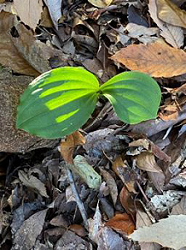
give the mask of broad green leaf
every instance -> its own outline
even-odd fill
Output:
[[[60,138],[73,132],[81,127],[86,122],[96,106],[99,88],[99,83],[95,76],[84,69],[79,67],[63,67],[46,72],[34,80],[24,92],[20,99],[20,103],[18,107],[17,123],[17,127],[37,136],[50,139],[56,138]]]
[[[149,76],[143,73],[137,72],[124,72],[115,76],[100,87],[101,93],[110,101],[113,106],[116,113],[121,120],[125,122],[131,124],[135,124],[147,120],[156,118],[157,113],[159,106],[161,98],[161,92],[159,87],[155,80],[154,80]]]

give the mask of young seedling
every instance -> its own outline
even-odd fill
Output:
[[[80,67],[65,67],[49,71],[36,78],[28,87],[20,98],[20,103],[18,107],[17,121],[16,124],[17,128],[24,130],[33,135],[50,139],[61,138],[72,133],[80,128],[88,119],[95,108],[99,95],[105,96],[110,102],[119,118],[126,123],[133,124],[143,121],[156,118],[158,108],[160,103],[161,95],[160,89],[157,83],[148,75],[138,72],[126,72],[116,75],[104,84],[100,86],[96,77],[91,73]],[[88,185],[92,188],[98,189],[101,177],[90,167],[82,169],[84,165],[81,163],[81,169],[75,169],[84,180],[92,180]],[[86,212],[83,204],[77,192],[70,169],[74,169],[75,165],[70,167],[70,164],[66,163],[68,177],[85,225],[88,228]]]
[[[95,108],[99,96],[102,95],[106,97],[112,105],[118,117],[127,124],[135,124],[147,120],[156,118],[158,108],[160,103],[161,93],[159,86],[151,77],[143,73],[137,72],[126,72],[116,75],[104,84],[100,86],[96,77],[91,73],[80,67],[64,67],[51,70],[37,77],[28,87],[20,98],[20,103],[18,107],[17,122],[16,124],[17,128],[24,130],[33,135],[49,139],[61,138],[72,133],[81,127],[88,119]]]

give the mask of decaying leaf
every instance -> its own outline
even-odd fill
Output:
[[[184,196],[179,203],[175,205],[172,209],[171,214],[174,215],[182,214],[186,215],[186,197]]]
[[[134,240],[134,241],[145,242],[153,242],[158,243],[164,247],[169,247],[178,250],[181,248],[186,246],[185,227],[186,229],[186,215],[170,215],[169,217],[165,219],[161,219],[159,222],[147,227],[140,228],[130,235],[130,238]]]
[[[60,150],[61,154],[66,162],[72,164],[73,164],[73,156],[74,150],[76,146],[85,144],[86,141],[82,134],[78,131],[75,131],[74,133],[67,136],[64,142],[63,140],[60,145]]]
[[[109,227],[110,227],[115,230],[119,232],[121,232],[125,234],[130,234],[135,230],[135,226],[131,218],[127,213],[122,213],[124,214],[116,214],[116,215],[104,224]]]
[[[143,211],[138,209],[136,215],[136,229],[137,229],[141,228],[145,226],[149,226],[153,224],[152,223],[148,215]],[[141,242],[143,243],[139,243],[141,248],[141,250],[160,250],[161,248],[161,246],[159,244],[155,243],[147,243]]]
[[[74,172],[80,176],[86,183],[90,188],[97,189],[100,187],[101,183],[101,176],[94,170],[92,166],[88,164],[88,163],[84,157],[80,155],[77,155],[74,159],[74,164],[68,164],[69,168]]]
[[[128,23],[127,27],[126,25],[126,29],[129,33],[128,34],[129,37],[136,38],[141,42],[145,44],[154,42],[155,41],[158,39],[156,35],[158,34],[158,28],[148,28],[144,26],[133,23]]]
[[[40,18],[41,20],[41,15],[43,4],[42,0],[23,0],[25,1],[19,0],[14,0],[12,5],[14,14],[16,14],[20,17],[21,21],[27,25],[34,30],[39,22]]]
[[[121,191],[119,195],[119,197],[121,204],[125,210],[126,210],[128,214],[130,214],[133,219],[135,216],[136,211],[135,202],[133,198],[133,193],[129,192],[125,186],[124,186]]]
[[[175,4],[172,1],[168,0],[157,0],[158,16],[159,18],[165,22],[173,25],[178,26],[185,28],[186,28],[186,11],[182,10]]]
[[[141,169],[142,170],[153,172],[156,172],[161,173],[162,171],[161,169],[157,164],[155,160],[155,158],[153,154],[148,152],[142,152],[140,155],[136,156],[136,163],[137,167]]]
[[[99,8],[104,8],[110,5],[111,4],[113,0],[88,0],[88,2],[95,6]]]
[[[111,59],[124,65],[131,70],[135,70],[143,72],[148,74],[154,77],[170,77],[186,73],[186,67],[185,69],[186,59],[186,54],[183,50],[174,48],[171,47],[162,41],[158,41],[151,44],[144,45],[142,44],[136,45],[134,44],[120,50],[116,54],[111,57]]]
[[[112,198],[112,200],[115,206],[117,199],[118,195],[118,191],[116,183],[114,179],[110,173],[103,169],[100,169],[101,173],[102,174],[104,179],[106,182],[110,192],[110,194]]]
[[[20,170],[18,174],[19,176],[19,178],[24,185],[33,189],[34,190],[35,190],[43,196],[47,198],[50,197],[47,194],[45,185],[37,178],[33,175],[31,174],[27,174],[22,170]]]
[[[65,66],[66,64],[65,60],[63,57],[63,53],[39,41],[35,40],[32,30],[28,30],[23,24],[18,21],[16,16],[6,12],[1,12],[0,15],[0,62],[3,66],[7,66],[17,73],[35,76],[37,76],[41,73],[43,73],[51,69],[49,62],[49,59],[56,57],[60,60],[59,58],[64,59]]]
[[[165,23],[158,18],[156,0],[149,0],[149,4],[148,4],[150,16],[160,29],[160,35],[171,45],[176,48],[181,48],[179,47],[183,46],[184,40],[184,36],[182,28],[169,24]]]
[[[13,242],[15,245],[14,249],[30,249],[35,246],[35,243],[38,236],[41,232],[43,228],[44,223],[46,214],[48,210],[49,209],[45,209],[36,213],[31,216],[26,220],[25,220],[21,226],[17,231],[13,240]]]
[[[127,163],[128,162],[124,162],[121,156],[118,156],[114,162],[113,161],[112,167],[113,171],[118,175],[123,182],[124,184],[127,188],[129,192],[131,192],[136,193],[135,186],[135,178],[136,178],[135,174],[130,168]]]
[[[117,250],[115,249],[125,250],[126,248],[124,240],[118,235],[120,234],[115,233],[111,228],[104,226],[99,208],[99,204],[97,204],[96,211],[93,218],[88,220],[89,228],[89,236],[91,240],[95,242],[98,246],[97,250]]]
[[[58,21],[61,17],[62,13],[61,12],[61,8],[62,0],[44,0],[44,1],[47,6],[52,20],[56,29],[58,29]]]

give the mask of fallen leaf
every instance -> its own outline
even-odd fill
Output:
[[[140,41],[145,44],[154,42],[155,41],[158,39],[156,35],[158,34],[158,28],[148,28],[144,26],[133,23],[128,23],[126,27],[126,29],[128,32],[128,36],[134,38],[136,38]]]
[[[128,214],[130,214],[132,218],[135,218],[136,208],[134,203],[133,194],[129,192],[125,186],[124,186],[121,191],[119,195],[119,197],[121,204],[125,210],[126,210]]]
[[[161,41],[157,41],[157,42],[150,44],[145,45],[141,44],[138,45],[134,44],[120,50],[116,54],[111,57],[111,59],[117,62],[121,63],[131,70],[137,70],[150,75],[154,77],[171,77],[182,74],[186,73],[186,67],[185,69],[186,59],[186,54],[183,50],[179,49],[173,48]]]
[[[110,227],[115,230],[129,235],[130,234],[135,230],[135,226],[132,220],[128,214],[126,213],[122,213],[124,214],[116,214],[116,215],[104,224],[109,227]]]
[[[67,230],[57,242],[55,245],[54,250],[66,250],[83,249],[91,249],[93,248],[90,242],[88,242],[83,239],[77,235],[73,232],[69,230]]]
[[[93,219],[89,219],[88,221],[89,229],[89,238],[93,241],[98,245],[97,250],[114,250],[118,249],[121,250],[125,250],[126,248],[126,246],[124,240],[118,234],[114,232],[111,228],[104,226],[99,208],[99,204],[98,202],[96,209]]]
[[[47,194],[45,185],[37,178],[34,175],[25,173],[23,170],[20,170],[18,173],[19,178],[24,185],[33,189],[34,190],[35,190],[40,193],[41,196],[48,198],[49,196]]]
[[[184,38],[183,29],[179,27],[169,24],[162,22],[158,17],[157,9],[156,0],[149,0],[149,4],[148,4],[150,16],[160,29],[160,34],[164,39],[165,37],[166,42],[176,48],[180,48],[184,43]]]
[[[149,152],[142,152],[141,154],[136,156],[135,158],[136,160],[136,164],[139,169],[151,172],[155,172],[162,173],[162,170],[161,169],[157,164],[155,160],[155,158],[153,154]]]
[[[182,214],[186,215],[186,197],[183,197],[180,202],[173,207],[171,213],[171,215],[175,215]]]
[[[62,15],[61,10],[62,0],[44,0],[44,1],[48,8],[51,18],[56,29],[58,30],[58,20],[60,19]]]
[[[13,13],[18,15],[23,23],[24,23],[34,30],[39,22],[40,18],[41,20],[41,15],[43,4],[42,0],[23,0],[25,1],[19,0],[14,0],[12,5],[13,11]]]
[[[56,58],[63,66],[63,62],[66,66],[67,64],[64,54],[60,51],[35,39],[32,30],[28,30],[23,24],[18,21],[16,16],[6,12],[1,12],[0,15],[0,64],[10,67],[12,70],[20,74],[30,75],[33,76],[37,76],[41,73],[43,73],[51,69],[51,67],[49,63],[51,58]]]
[[[186,11],[182,10],[175,4],[169,0],[157,0],[158,16],[159,18],[165,22],[173,25],[178,26],[185,28],[186,28]]]
[[[136,178],[135,174],[130,168],[123,160],[121,156],[118,156],[114,162],[112,164],[112,168],[114,172],[118,175],[123,182],[124,184],[127,188],[129,192],[131,192],[136,193],[135,186],[135,178]]]
[[[86,158],[80,155],[76,155],[76,156],[74,159],[74,164],[68,164],[68,167],[74,172],[82,178],[89,187],[89,188],[98,189],[100,189],[99,188],[101,184],[101,177],[87,161]]]
[[[185,227],[186,229],[186,215],[170,215],[168,218],[159,220],[159,222],[147,227],[140,228],[132,233],[129,237],[135,241],[144,242],[153,242],[158,243],[164,247],[169,247],[178,250],[181,248],[186,246]]]
[[[47,211],[49,210],[47,209],[45,209],[34,214],[24,221],[20,228],[19,228],[15,234],[15,236],[13,239],[13,244],[15,244],[14,249],[30,249],[35,246],[35,243],[38,236],[41,232],[43,228]]]
[[[153,224],[152,223],[148,215],[143,211],[138,209],[136,215],[136,229],[137,229],[141,228],[145,226],[149,226]],[[147,243],[141,242],[143,243],[139,243],[141,248],[141,250],[160,250],[161,248],[161,246],[159,244],[155,243]]]
[[[110,194],[112,198],[113,203],[115,206],[117,199],[118,195],[118,191],[116,183],[114,179],[110,173],[103,169],[100,169],[101,173],[102,174],[104,179],[106,182],[110,192]]]
[[[112,3],[113,0],[88,0],[88,2],[95,6],[100,8],[104,8],[108,6]]]
[[[84,137],[79,131],[75,131],[75,132],[67,136],[65,140],[60,143],[60,150],[61,154],[66,162],[70,164],[73,164],[73,155],[75,148],[79,145],[84,145],[86,141]]]
[[[86,232],[84,227],[81,225],[77,224],[73,224],[69,226],[69,229],[75,233],[79,236],[81,237],[85,237],[86,236]]]

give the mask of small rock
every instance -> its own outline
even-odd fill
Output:
[[[49,147],[53,147],[57,144],[59,140],[48,140],[29,135],[29,134],[23,131],[16,129],[15,125],[16,123],[16,118],[17,106],[19,102],[19,98],[20,96],[28,85],[33,79],[33,77],[25,76],[20,76],[12,75],[12,73],[6,69],[0,67],[0,152],[8,152],[15,153],[13,152],[21,153],[25,153],[38,148]]]

